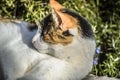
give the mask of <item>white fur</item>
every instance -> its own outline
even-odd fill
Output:
[[[0,21],[0,80],[79,80],[83,77],[88,74],[92,67],[93,56],[95,47],[95,43],[94,40],[92,40],[81,38],[76,36],[72,44],[65,46],[58,44],[60,45],[52,45],[44,42],[40,39],[39,35],[41,34],[37,33],[33,40],[34,41],[39,40],[34,44],[39,51],[44,52],[42,53],[38,53],[32,46],[32,45],[31,41],[36,32],[36,30],[32,31],[30,31],[27,29],[28,23],[21,21],[15,21],[15,23],[11,22],[6,22]],[[105,77],[101,77],[91,76],[91,75],[87,77],[83,80],[120,80],[118,79],[111,78]],[[68,56],[72,57],[71,59],[67,59]],[[45,53],[48,52],[48,54],[42,54]],[[73,53],[74,51],[74,55]]]
[[[0,75],[0,79],[1,80],[5,80],[3,79],[1,79],[1,77],[3,78],[4,77],[5,79],[6,80],[16,80],[16,79],[21,77],[23,76],[30,71],[33,66],[34,66],[43,59],[43,60],[50,56],[48,56],[44,54],[40,54],[34,49],[33,49],[31,41],[36,32],[36,30],[30,32],[27,27],[29,25],[25,22],[20,21],[16,21],[15,23],[9,21],[5,22],[4,21],[0,21],[0,33],[1,31],[0,38],[0,65],[1,69],[2,69],[4,70],[0,70],[1,71],[0,74],[3,74],[2,75],[2,76]]]
[[[55,67],[50,69],[50,73],[48,72],[43,72],[45,76],[42,80],[79,80],[86,76],[91,70],[92,68],[93,61],[93,57],[95,49],[95,41],[91,39],[89,39],[81,38],[81,37],[77,35],[74,37],[74,41],[70,44],[66,46],[64,46],[60,44],[55,45],[48,43],[44,43],[46,42],[42,41],[42,36],[41,38],[37,35],[40,35],[39,30],[34,37],[33,39],[34,43],[34,46],[39,50],[37,51],[42,52],[43,47],[44,49],[48,55],[50,55],[54,57],[54,58],[59,60],[59,62],[55,62],[58,60],[54,60],[55,64],[53,64],[50,61],[50,59],[47,63],[46,61],[46,65],[50,63],[52,64],[47,66],[43,67],[46,69],[51,66],[52,67],[56,65],[59,65],[57,66]],[[63,66],[64,63],[65,66]],[[38,72],[41,73],[41,72],[42,71]],[[63,75],[60,74],[62,73]],[[47,75],[49,74],[50,76]],[[40,74],[39,76],[41,76]],[[44,47],[45,46],[47,47]],[[62,64],[61,63],[62,61]],[[58,67],[59,66],[59,69]],[[60,70],[57,70],[58,69]]]
[[[73,35],[78,35],[78,29],[77,28],[73,28],[68,30],[70,31],[69,32]]]
[[[79,80],[84,77],[89,73],[92,68],[93,56],[95,48],[95,44],[94,40],[89,39],[85,39],[77,36],[75,38],[74,36],[74,41],[70,44],[66,46],[64,46],[60,44],[56,45],[52,45],[44,42],[40,37],[40,33],[36,33],[36,36],[34,36],[36,31],[37,30],[31,31],[30,32],[27,28],[28,24],[25,22],[20,21],[15,23],[9,22],[2,22],[1,20],[0,25],[0,33],[1,31],[0,38],[0,67],[4,70],[2,71],[0,70],[3,75],[4,75],[5,79],[5,80]],[[40,52],[39,54],[32,46],[32,42],[31,44],[32,37],[33,39],[34,45]],[[44,53],[49,53],[47,54],[42,54]],[[4,79],[0,79],[0,80],[4,80]]]

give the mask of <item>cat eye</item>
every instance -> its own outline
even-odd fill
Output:
[[[65,7],[64,9],[60,9],[60,12],[65,13],[66,13],[67,9]]]
[[[69,30],[67,30],[62,33],[64,36],[72,36],[74,35],[70,34]]]
[[[67,11],[64,9],[60,9],[60,12],[65,13]]]

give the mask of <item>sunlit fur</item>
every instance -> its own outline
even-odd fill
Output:
[[[28,23],[27,23],[23,21],[18,21],[4,20],[0,20],[0,66],[1,68],[0,72],[1,70],[0,80],[12,80],[16,80],[16,78],[23,76],[26,71],[28,66],[30,65],[33,60],[34,62],[35,57],[37,57],[37,54],[36,56],[33,54],[31,53],[38,53],[35,50],[28,48],[32,46],[31,41],[32,38],[36,31],[35,30],[33,31],[29,31],[28,27]],[[4,76],[4,79],[3,78]]]
[[[34,46],[39,50],[39,52],[43,53],[47,53],[47,54],[52,56],[60,61],[61,62],[56,62],[58,60],[53,60],[53,62],[48,62],[50,61],[50,60],[45,63],[43,64],[48,66],[44,66],[44,68],[45,69],[46,69],[50,67],[54,67],[55,68],[51,68],[50,71],[47,71],[43,72],[45,76],[41,76],[45,78],[45,79],[42,80],[79,80],[86,76],[90,71],[91,71],[93,62],[93,58],[95,47],[95,42],[93,39],[89,39],[81,38],[79,35],[75,36],[74,36],[72,43],[71,43],[67,45],[57,44],[53,44],[45,42],[39,37],[41,36],[34,36],[38,38],[36,38],[36,42],[34,42]],[[54,61],[55,63],[54,65],[53,63]],[[40,33],[35,34],[37,35]],[[38,72],[41,73],[41,72],[42,71]],[[33,40],[35,40],[34,38]],[[50,65],[46,65],[48,64]],[[46,79],[47,78],[49,79]]]
[[[31,31],[29,27],[32,26],[28,23],[23,21],[0,21],[0,33],[1,31],[0,38],[0,69],[1,73],[0,76],[1,80],[80,80],[83,78],[91,71],[93,63],[93,57],[95,49],[95,42],[92,30],[88,21],[83,18],[77,14],[67,9],[62,9],[62,12],[57,11],[59,12],[53,10],[52,14],[51,14],[45,18],[41,21],[41,25],[42,29],[35,30],[37,29],[33,28]],[[71,22],[72,20],[71,26],[70,24],[66,24],[66,22],[67,21],[67,22]],[[49,38],[46,39],[47,34]],[[69,19],[68,20],[65,21],[64,18],[65,19]],[[59,30],[57,33],[56,29]],[[60,34],[58,34],[58,33],[60,30]],[[54,15],[54,14],[58,14],[59,15]],[[64,21],[64,25],[63,26],[63,21]],[[50,42],[48,41],[51,40]],[[33,46],[34,43],[34,48]]]
[[[90,24],[83,18],[77,14],[66,9],[62,9],[67,15],[72,17],[73,21],[75,20],[75,23],[71,23],[73,24],[71,27],[67,25],[64,25],[68,27],[63,28],[63,25],[58,25],[62,23],[59,20],[60,16],[51,14],[45,18],[41,21],[41,25],[42,29],[38,29],[38,30],[34,27],[37,25],[32,25],[26,22],[22,21],[0,20],[0,80],[80,80],[84,77],[90,72],[92,68],[93,58],[95,47],[95,42],[92,30],[91,29]],[[116,80],[118,79],[114,79],[105,77],[101,77],[91,76],[91,75],[87,77],[83,80],[106,80],[104,79],[111,80]],[[55,5],[57,9],[62,7],[61,6],[57,6]],[[56,1],[54,0],[50,0],[54,3],[59,4],[53,1]],[[56,13],[54,14],[60,14],[58,13],[54,12]],[[54,23],[55,25],[52,24]],[[55,30],[57,29],[58,31]],[[34,43],[34,48],[33,46]]]
[[[82,17],[76,13],[73,12],[67,9],[63,9],[59,10],[62,12],[57,12],[56,10],[52,9],[53,10],[51,14],[41,21],[41,25],[42,29],[38,29],[37,33],[36,34],[33,39],[33,43],[35,47],[40,53],[44,53],[49,55],[55,59],[47,59],[50,61],[43,62],[45,63],[40,66],[47,65],[39,71],[39,76],[40,80],[80,80],[83,78],[91,71],[93,63],[93,59],[95,48],[95,42],[92,30],[90,25],[87,20],[86,20]],[[64,13],[67,19],[73,19],[71,20],[67,20],[71,22],[72,26],[68,26],[68,25],[64,23],[64,26],[61,21],[65,19],[60,19],[63,18],[59,15],[63,15],[64,17]],[[30,77],[31,76],[27,77],[26,78],[26,79]],[[39,64],[38,67],[40,70]],[[33,71],[34,72],[36,69]],[[65,33],[67,34],[64,34]],[[43,74],[45,75],[42,75]]]
[[[1,31],[0,37],[1,35],[0,42],[0,80],[78,80],[85,76],[91,70],[92,66],[92,62],[94,51],[94,47],[95,45],[94,40],[90,39],[86,39],[82,38],[81,37],[76,35],[73,40],[72,43],[66,45],[56,44],[58,45],[48,43],[43,41],[42,39],[40,40],[41,31],[40,33],[39,29],[37,33],[36,33],[37,30],[35,29],[31,30],[28,28],[32,25],[29,25],[29,23],[22,21],[12,21],[6,20],[8,21],[2,20],[0,22],[0,33]],[[39,52],[37,52],[34,48],[31,42],[31,41],[33,37],[33,40],[38,40],[38,46],[40,49],[36,48],[41,51]],[[79,43],[79,46],[75,46],[78,45]],[[87,41],[87,45],[86,43]],[[87,50],[86,48],[87,46]],[[86,67],[87,65],[87,69]]]

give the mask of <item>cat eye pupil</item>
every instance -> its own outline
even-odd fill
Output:
[[[67,12],[64,10],[66,9],[64,9],[59,10],[63,13]]]
[[[72,34],[69,34],[71,33],[67,30],[62,33],[64,36],[72,36]]]

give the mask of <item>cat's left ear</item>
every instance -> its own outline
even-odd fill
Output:
[[[53,7],[52,12],[52,20],[53,20],[56,27],[60,27],[61,29],[62,25],[62,21],[61,18],[57,13]]]
[[[52,16],[54,21],[57,26],[61,26],[60,27],[63,31],[68,30],[68,29],[77,27],[77,19],[66,13],[65,13],[64,9],[65,11],[65,7],[60,4],[54,0],[50,0],[50,5],[52,9]]]

